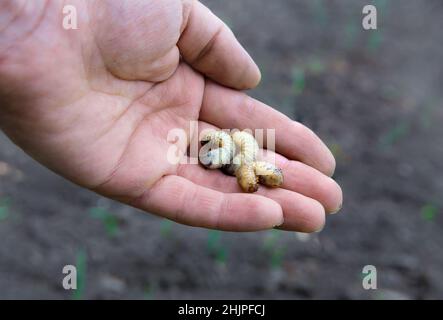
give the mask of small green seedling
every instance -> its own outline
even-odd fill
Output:
[[[367,44],[367,48],[371,53],[375,53],[380,47],[383,41],[383,36],[380,30],[373,30],[369,36]]]
[[[432,204],[427,204],[421,208],[421,214],[422,218],[428,221],[433,221],[436,217],[439,211],[439,209],[435,206]]]
[[[263,243],[263,248],[266,250],[272,250],[277,244],[278,239],[280,238],[280,234],[278,230],[274,229],[272,230],[270,230],[266,236]]]
[[[367,49],[372,53],[376,53],[382,44],[384,39],[383,35],[381,31],[384,28],[379,28],[379,29],[371,31],[367,43]],[[374,6],[377,8],[377,13],[379,22],[380,21],[384,21],[383,17],[387,14],[388,10],[388,6],[389,2],[386,0],[375,0]]]
[[[275,230],[275,229],[270,231],[270,232],[265,239],[263,245],[264,249],[270,257],[270,265],[272,269],[279,269],[282,267],[284,258],[285,251],[285,247],[278,243],[281,236],[281,231]]]
[[[73,296],[71,297],[75,300],[79,300],[83,299],[86,285],[86,277],[87,259],[87,255],[84,249],[77,251],[76,261],[77,277],[77,289],[73,291]]]
[[[389,1],[387,0],[374,0],[374,4],[377,9],[379,15],[385,15],[387,11],[389,8]]]
[[[1,198],[0,201],[0,222],[5,220],[9,217],[10,213],[10,200],[7,198]]]
[[[208,233],[207,245],[208,249],[208,250],[212,252],[216,250],[220,244],[221,235],[220,231],[212,230],[211,229]]]
[[[302,68],[298,67],[294,67],[292,71],[292,80],[293,94],[297,96],[303,93],[304,90],[306,85],[305,76],[305,70]]]
[[[308,3],[311,5],[311,9],[313,12],[314,17],[318,23],[322,26],[326,26],[328,21],[328,16],[324,0],[313,0]]]
[[[420,123],[422,128],[426,129],[430,129],[435,122],[434,115],[435,112],[438,108],[439,103],[438,102],[434,100],[435,101],[429,101],[423,106],[420,119]]]
[[[167,238],[171,237],[172,233],[172,229],[174,224],[171,220],[165,219],[163,219],[161,223],[160,230],[161,235],[166,238]]]
[[[356,21],[355,18],[350,18],[346,24],[345,26],[344,41],[345,47],[349,49],[353,47],[356,41],[360,28],[359,21]]]
[[[96,219],[101,220],[105,228],[106,232],[108,236],[113,237],[118,233],[119,229],[119,222],[116,216],[114,215],[106,209],[101,207],[94,207],[89,210],[89,212],[92,218]]]
[[[285,250],[283,247],[278,247],[280,248],[277,248],[272,251],[271,260],[271,267],[274,269],[281,269],[281,266],[282,268],[284,258]]]
[[[228,257],[228,249],[222,245],[221,240],[221,233],[220,231],[210,230],[208,233],[207,247],[210,254],[215,256],[215,260],[218,264],[223,265],[225,265],[227,261]]]
[[[382,291],[376,291],[374,294],[374,299],[377,300],[386,300],[385,295]]]
[[[306,66],[306,68],[311,74],[315,75],[319,75],[325,72],[326,68],[326,66],[321,60],[317,58],[314,58],[308,62]]]
[[[143,292],[143,299],[146,300],[153,300],[155,297],[155,291],[156,291],[154,286],[149,284],[147,284],[144,289]]]
[[[406,137],[410,131],[410,125],[407,121],[402,121],[399,123],[391,129],[384,135],[380,138],[379,142],[379,146],[383,148],[384,147],[390,147],[398,142],[402,139]]]
[[[225,265],[227,261],[228,255],[228,251],[226,248],[222,247],[221,247],[217,250],[215,259],[217,263],[221,265]]]

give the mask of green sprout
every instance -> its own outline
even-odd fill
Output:
[[[119,222],[117,217],[111,213],[106,209],[102,207],[94,207],[89,210],[89,212],[92,218],[100,220],[103,224],[108,235],[108,236],[113,237],[118,233],[119,227]]]
[[[311,11],[312,9],[315,18],[320,25],[325,26],[327,25],[328,20],[328,16],[324,0],[314,0],[309,2],[311,6]]]
[[[389,1],[387,0],[374,0],[374,4],[378,11],[378,12],[379,17],[382,13],[383,14],[387,12],[384,10],[388,10]]]
[[[425,108],[422,114],[421,115],[421,126],[426,129],[429,129],[432,125],[432,123],[433,121],[431,108]]]
[[[321,60],[317,58],[314,58],[308,62],[306,66],[307,70],[311,73],[315,75],[317,75],[321,74],[325,71],[326,67],[326,66]]]
[[[270,262],[271,268],[275,269],[279,269],[282,267],[285,253],[285,248],[278,243],[281,236],[281,232],[275,229],[270,231],[264,240],[263,247],[270,257]]]
[[[218,264],[223,265],[225,265],[228,257],[228,252],[227,248],[223,247],[222,243],[221,242],[221,232],[219,231],[212,230],[208,232],[208,235],[207,246],[210,253],[215,256],[215,260]]]
[[[0,221],[4,221],[5,220],[9,217],[10,213],[10,200],[7,198],[3,198],[1,199],[0,200]]]
[[[144,289],[143,292],[143,299],[146,300],[153,300],[155,296],[155,287],[149,284],[147,284]]]
[[[368,37],[367,47],[370,52],[374,53],[378,50],[381,45],[383,41],[383,36],[380,30],[373,30],[370,34],[369,39]],[[377,11],[378,21],[383,20],[383,17],[387,14],[388,10],[389,1],[385,0],[375,0],[374,5],[377,9]]]
[[[277,244],[277,242],[280,237],[280,233],[278,230],[274,229],[270,231],[269,232],[265,238],[264,241],[263,246],[265,250],[272,250]]]
[[[208,233],[207,245],[209,250],[212,251],[214,251],[219,245],[221,237],[221,233],[218,231],[214,230],[210,230]]]
[[[353,19],[349,19],[345,27],[345,47],[347,48],[351,48],[355,42],[356,39],[359,31],[359,26],[355,19],[351,18]]]
[[[428,221],[430,221],[434,220],[437,215],[439,211],[439,210],[435,205],[431,204],[428,204],[424,206],[420,209],[422,218]]]
[[[374,53],[378,50],[381,45],[383,41],[383,37],[380,31],[376,30],[373,30],[370,34],[369,39],[368,37],[367,47],[370,52]]]
[[[73,294],[72,298],[75,300],[79,300],[83,299],[85,290],[86,282],[86,274],[87,260],[87,256],[85,250],[82,249],[77,252],[76,258],[77,280],[77,288],[73,293]]]
[[[294,67],[292,71],[292,81],[293,93],[297,96],[303,93],[304,90],[306,85],[305,78],[305,72],[303,68],[298,67]]]
[[[429,101],[424,105],[422,113],[420,118],[421,126],[425,129],[430,129],[433,124],[434,120],[434,113],[437,108],[438,102],[436,101]]]
[[[171,220],[165,219],[163,219],[161,223],[160,230],[160,232],[163,237],[168,238],[170,237],[172,233],[172,229],[174,224]]]
[[[383,291],[378,291],[374,293],[374,299],[377,300],[386,300],[385,295]]]
[[[228,257],[228,252],[226,248],[221,247],[217,250],[215,259],[217,263],[221,265],[225,265]]]
[[[379,146],[382,147],[387,147],[391,146],[395,144],[405,137],[409,133],[410,129],[410,125],[409,123],[405,121],[401,121],[384,135],[380,138],[379,142]]]
[[[399,89],[389,86],[387,86],[382,88],[382,92],[383,98],[390,100],[393,100],[400,99],[401,95],[401,93]]]
[[[274,269],[280,269],[282,266],[284,258],[285,249],[282,247],[281,247],[273,250],[271,256],[271,267]]]

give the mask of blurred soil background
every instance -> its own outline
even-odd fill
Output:
[[[75,186],[50,172],[32,160],[0,133],[0,298],[117,299],[211,298],[329,299],[443,299],[443,2],[438,0],[383,0],[376,1],[344,0],[223,0],[205,0],[206,4],[229,25],[263,70],[263,82],[251,94],[315,130],[328,144],[336,156],[338,164],[336,178],[343,187],[345,198],[344,208],[339,214],[328,217],[325,230],[312,235],[275,231],[241,234],[211,231],[178,225],[105,199]],[[79,289],[73,293],[62,288],[62,267],[68,264],[76,265],[79,273]],[[361,28],[362,9],[365,4],[375,4],[378,10],[378,31],[366,31]],[[378,273],[378,290],[362,289],[362,268],[366,265],[375,265]]]

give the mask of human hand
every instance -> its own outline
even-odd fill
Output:
[[[39,162],[68,179],[100,194],[187,225],[237,231],[261,230],[278,226],[283,229],[309,232],[322,229],[326,212],[338,211],[342,202],[342,194],[338,185],[330,178],[335,168],[335,160],[324,144],[309,129],[238,90],[254,87],[260,79],[258,68],[224,24],[199,2],[190,0],[96,1],[77,0],[69,2],[76,7],[79,21],[78,30],[63,30],[63,1],[6,1],[0,5],[0,127],[13,141]],[[190,142],[197,139],[198,133],[189,129],[189,121],[198,121],[200,128],[276,129],[276,163],[283,169],[285,181],[282,189],[261,188],[257,194],[241,194],[235,178],[226,176],[218,171],[209,171],[196,164],[172,164],[166,160],[170,144],[166,137],[172,128],[186,130]],[[181,156],[186,158],[186,145],[181,151]]]

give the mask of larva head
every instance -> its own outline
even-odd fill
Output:
[[[280,187],[283,183],[283,173],[281,169],[268,162],[264,162],[260,161],[254,163],[255,173],[258,178],[260,183],[266,186],[273,188]]]
[[[215,132],[216,131],[209,131],[203,135],[200,140],[200,142],[202,146],[205,145],[210,142],[214,140]]]
[[[206,167],[210,169],[219,169],[230,162],[230,155],[228,150],[222,148],[218,148],[218,149],[209,150],[208,152],[201,152],[199,156],[199,159],[202,164]]]

